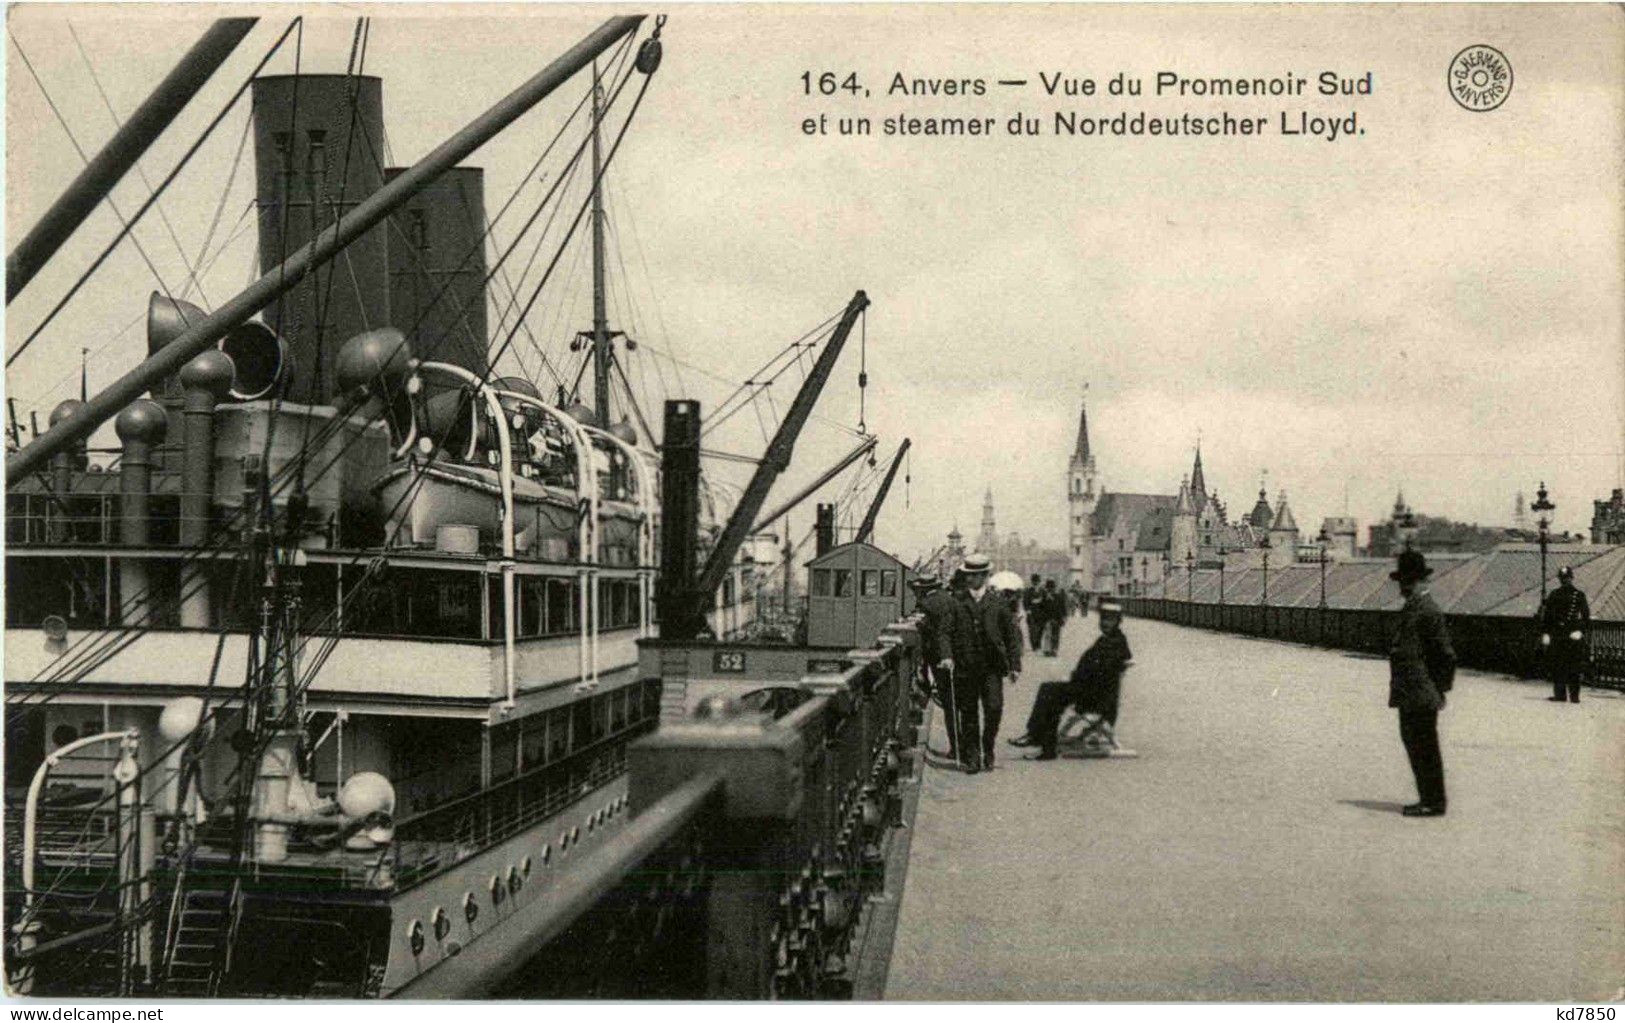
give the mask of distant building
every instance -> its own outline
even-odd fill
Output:
[[[1086,413],[1080,413],[1078,440],[1068,466],[1068,494],[1074,579],[1093,592],[1128,594],[1158,592],[1169,578],[1182,577],[1189,567],[1214,567],[1221,562],[1244,565],[1263,560],[1263,542],[1277,516],[1283,519],[1273,541],[1296,546],[1299,533],[1283,493],[1281,510],[1272,512],[1265,500],[1259,526],[1248,520],[1232,524],[1217,494],[1208,492],[1200,445],[1196,449],[1191,470],[1173,495],[1112,492],[1101,487],[1089,441]]]
[[[1369,556],[1380,558],[1396,557],[1400,551],[1413,546],[1417,530],[1417,519],[1399,490],[1391,514],[1386,522],[1373,523],[1370,529],[1370,538],[1367,552]]]
[[[1405,502],[1402,492],[1397,495],[1393,510],[1388,521],[1371,525],[1367,555],[1378,558],[1393,557],[1407,547],[1427,553],[1458,553],[1465,554],[1487,552],[1507,542],[1534,542],[1538,535],[1534,531],[1512,527],[1483,526],[1417,513]],[[1570,542],[1568,534],[1553,534],[1551,542]]]
[[[1351,516],[1332,516],[1324,519],[1321,529],[1322,533],[1328,537],[1327,549],[1328,557],[1339,560],[1353,559],[1358,553],[1358,521]]]
[[[1598,544],[1625,545],[1625,489],[1615,488],[1608,500],[1594,500],[1594,513],[1591,525],[1591,543]]]
[[[995,571],[1012,571],[1027,579],[1034,574],[1065,584],[1069,581],[1073,558],[1065,551],[1044,547],[1032,540],[1023,541],[1017,533],[1004,538],[997,533],[992,491],[990,487],[985,494],[982,524],[976,550],[989,556]]]

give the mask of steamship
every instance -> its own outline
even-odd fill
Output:
[[[388,169],[375,157],[384,126],[381,80],[360,74],[257,76],[251,90],[260,282],[213,312],[157,292],[146,303],[147,362],[107,390],[58,404],[26,443],[15,412],[9,434],[5,568],[7,984],[17,994],[368,997],[401,994],[455,955],[481,955],[517,941],[562,874],[616,832],[627,814],[626,745],[660,718],[660,684],[637,673],[638,641],[654,633],[661,480],[656,437],[630,417],[631,393],[610,419],[615,334],[606,326],[600,277],[595,325],[581,335],[587,391],[546,395],[527,378],[495,377],[488,359],[483,172],[457,163],[553,87],[590,72],[595,269],[602,274],[600,89],[594,59],[623,44],[628,78],[653,74],[661,42],[638,17],[615,17],[413,168]],[[754,617],[749,561],[732,551],[702,626],[721,638],[748,628]],[[255,19],[222,20],[186,58],[232,48]],[[699,542],[716,544],[727,506],[701,501]],[[119,446],[95,449],[89,434],[111,419]],[[24,284],[16,249],[8,263],[8,299]]]

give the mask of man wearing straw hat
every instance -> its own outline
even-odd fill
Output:
[[[1399,554],[1397,568],[1389,575],[1397,581],[1404,599],[1390,652],[1390,706],[1398,710],[1400,733],[1416,782],[1420,801],[1402,808],[1406,817],[1444,816],[1447,804],[1442,759],[1437,730],[1438,714],[1453,681],[1455,658],[1442,612],[1429,593],[1425,581],[1432,573],[1421,553],[1407,548]]]
[[[991,566],[987,555],[975,553],[968,555],[963,563],[964,587],[958,594],[951,636],[954,679],[952,691],[959,710],[958,757],[969,774],[993,767],[995,742],[1003,710],[1003,686],[1006,676],[1014,683],[1021,669],[1022,641],[1007,599],[987,584]]]

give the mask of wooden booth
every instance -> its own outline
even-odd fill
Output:
[[[807,643],[812,646],[841,646],[857,648],[873,646],[882,629],[914,611],[914,596],[909,584],[913,573],[904,563],[868,543],[852,542],[832,548],[808,562]]]

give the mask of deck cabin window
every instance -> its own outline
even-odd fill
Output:
[[[98,558],[42,558],[12,557],[7,559],[5,569],[6,623],[7,627],[36,627],[49,615],[61,615],[73,627],[97,627],[106,625],[106,612],[109,595],[105,560]]]
[[[881,570],[881,596],[886,597],[894,597],[897,593],[897,574],[895,570]]]
[[[819,597],[828,597],[832,595],[832,572],[828,569],[814,569],[812,573],[811,590],[812,596]]]

